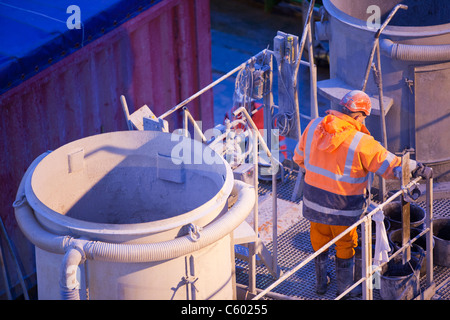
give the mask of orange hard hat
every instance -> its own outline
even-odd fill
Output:
[[[371,111],[371,102],[369,96],[365,92],[358,90],[352,90],[345,95],[341,100],[339,104],[347,108],[352,112],[356,112],[361,111],[367,116],[369,116]]]

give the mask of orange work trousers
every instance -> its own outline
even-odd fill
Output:
[[[317,223],[311,221],[310,234],[311,243],[315,252],[344,231],[349,227],[347,226],[339,226],[329,225]],[[353,257],[355,253],[354,247],[357,247],[358,238],[356,227],[349,232],[336,242],[336,256],[341,259],[348,259]]]

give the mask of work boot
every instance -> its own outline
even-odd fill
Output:
[[[315,262],[316,284],[316,293],[320,295],[322,295],[326,293],[328,284],[330,283],[330,278],[328,274],[327,275],[328,253],[326,253],[328,252],[322,253],[315,258]]]
[[[336,269],[337,291],[336,295],[338,296],[348,288],[354,283],[354,271],[355,259],[354,257],[347,259],[341,259],[336,256]],[[360,286],[359,285],[342,298],[344,299],[356,297],[360,295],[362,291]]]

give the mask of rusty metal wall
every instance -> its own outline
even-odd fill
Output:
[[[119,98],[121,94],[125,94],[131,113],[145,103],[159,115],[212,82],[209,0],[184,1],[180,0],[164,0],[41,72],[0,96],[0,215],[14,244],[26,275],[34,274],[34,252],[32,246],[23,236],[15,221],[12,205],[20,181],[27,168],[36,157],[48,150],[53,150],[66,143],[87,136],[100,133],[127,129]],[[212,92],[208,92],[188,105],[195,119],[203,121],[203,128],[213,127],[213,101]],[[171,131],[181,126],[181,118],[178,113],[167,118]],[[9,271],[12,285],[18,281],[8,257]],[[27,281],[30,286],[34,284],[32,276]]]

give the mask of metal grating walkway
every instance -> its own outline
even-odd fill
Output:
[[[312,261],[275,288],[271,291],[295,298],[305,300],[331,300],[335,298],[336,287],[335,282],[334,264],[335,252],[333,245],[329,251],[329,263],[328,268],[331,278],[331,282],[325,295],[320,296],[315,293],[315,275],[314,262]],[[300,220],[284,231],[278,237],[278,261],[281,271],[285,272],[289,270],[313,253],[309,238],[309,223],[305,218],[300,218]],[[434,278],[437,290],[434,299],[450,300],[450,268],[439,266],[434,266]],[[277,198],[290,201],[295,183],[296,175],[291,174],[284,183],[278,182],[277,189]],[[265,289],[275,281],[263,264],[257,266],[256,284],[258,289]],[[450,199],[434,200],[434,217],[450,217]],[[236,282],[243,285],[248,285],[248,272],[247,263],[242,260],[236,259]],[[260,182],[259,187],[259,195],[265,195],[271,193],[272,188],[270,183]],[[373,289],[373,296],[374,300],[380,300],[379,290]],[[421,284],[425,287],[425,277],[421,277]],[[268,242],[267,249],[272,250],[272,243]],[[417,202],[420,206],[424,207],[426,202]],[[295,203],[299,204],[301,199],[297,199]]]

